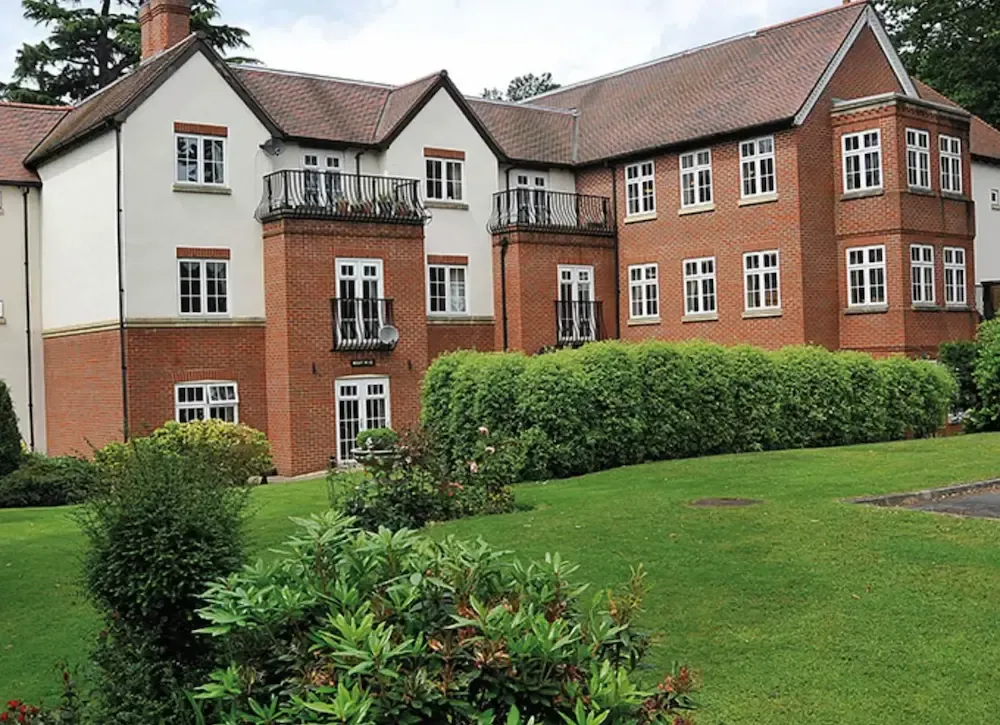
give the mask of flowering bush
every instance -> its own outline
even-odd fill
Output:
[[[644,572],[638,567],[625,587],[584,599],[586,588],[571,580],[576,569],[555,553],[527,566],[482,542],[436,541],[411,531],[369,533],[356,528],[352,519],[329,512],[298,523],[301,533],[288,540],[283,558],[249,567],[209,587],[200,616],[211,624],[202,631],[217,637],[227,660],[197,691],[205,722],[220,725],[251,723],[451,723],[458,725],[553,723],[622,725],[689,722],[680,718],[693,708],[694,680],[684,667],[647,690],[632,679],[649,647],[649,638],[633,626],[645,592]]]
[[[520,467],[518,446],[512,442],[495,440],[484,426],[480,430],[472,458],[450,470],[442,466],[433,451],[433,444],[420,433],[406,435],[391,444],[396,435],[380,435],[381,446],[393,445],[375,452],[374,442],[371,455],[359,454],[358,458],[363,467],[363,472],[330,471],[328,482],[332,507],[356,518],[361,527],[373,531],[383,527],[393,530],[422,527],[429,522],[479,515],[511,512],[515,505],[510,487]]]
[[[6,709],[0,713],[0,723],[13,723],[34,725],[40,722],[41,712],[39,708],[22,702],[18,700],[11,700],[6,703]]]

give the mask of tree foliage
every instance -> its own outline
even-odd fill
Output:
[[[118,79],[139,63],[141,51],[138,11],[140,0],[22,0],[24,18],[49,29],[49,37],[35,44],[24,43],[18,51],[12,81],[8,84],[0,83],[0,98],[31,103],[54,104],[79,101]],[[192,30],[204,33],[209,43],[221,52],[248,48],[248,32],[242,28],[218,23],[220,13],[217,0],[192,0]],[[235,62],[253,62],[247,58],[230,58]]]
[[[511,80],[505,93],[496,88],[488,88],[483,90],[482,97],[491,100],[505,100],[511,102],[516,102],[531,98],[545,92],[559,88],[560,84],[553,82],[551,73],[546,72],[537,76],[531,73],[519,76]]]
[[[883,0],[877,6],[909,72],[994,126],[1000,125],[1000,0]]]
[[[23,456],[17,417],[8,388],[4,381],[0,379],[0,478],[18,469]]]

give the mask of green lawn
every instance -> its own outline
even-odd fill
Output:
[[[696,666],[704,678],[702,725],[780,723],[992,723],[1000,693],[1000,617],[993,608],[1000,598],[1000,523],[839,503],[842,497],[913,489],[1000,476],[1000,434],[818,451],[798,451],[668,462],[601,473],[570,481],[522,486],[517,498],[534,509],[507,516],[468,520],[434,528],[434,534],[481,535],[494,544],[534,557],[554,549],[581,564],[580,577],[602,587],[625,578],[630,564],[643,562],[649,571],[651,587],[643,622],[658,635],[652,663],[662,670],[677,660]],[[0,699],[51,693],[50,663],[62,656],[81,661],[97,623],[73,593],[80,539],[63,511],[0,512]],[[286,516],[305,514],[326,505],[322,482],[268,487],[258,492],[257,540],[261,546],[279,541],[289,529]],[[693,498],[735,496],[765,499],[765,505],[742,509],[694,509],[687,505]]]

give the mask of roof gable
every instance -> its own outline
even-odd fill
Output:
[[[25,164],[34,166],[124,122],[139,105],[162,85],[180,67],[197,53],[203,54],[269,130],[277,134],[278,128],[274,121],[242,84],[222,58],[197,34],[193,34],[179,44],[143,63],[130,73],[73,107],[25,159]]]

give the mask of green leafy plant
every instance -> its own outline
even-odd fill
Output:
[[[575,475],[641,461],[767,450],[841,445],[933,435],[944,424],[956,386],[944,366],[900,357],[880,360],[855,352],[832,352],[818,347],[791,347],[772,352],[745,346],[727,347],[699,341],[680,343],[653,341],[637,344],[603,342],[530,358],[517,354],[463,352],[440,357],[430,366],[424,382],[422,422],[440,444],[440,454],[450,467],[468,461],[476,447],[475,426],[486,425],[501,439],[518,440],[523,454],[515,479],[542,479]]]
[[[32,454],[24,457],[21,467],[0,479],[0,508],[45,507],[61,506],[82,503],[97,490],[99,482],[98,470],[91,461],[70,457],[48,457],[38,454]]]
[[[978,347],[975,341],[960,340],[941,344],[939,351],[939,360],[954,376],[958,385],[958,389],[952,411],[959,414],[974,410],[978,405],[978,392],[974,375]]]
[[[94,721],[106,724],[126,725],[155,722],[183,722],[188,711],[182,693],[204,677],[216,655],[212,641],[192,632],[203,623],[195,612],[204,583],[235,571],[244,563],[246,509],[250,489],[239,487],[207,457],[170,451],[153,439],[139,439],[130,444],[129,455],[123,458],[112,485],[105,487],[76,514],[87,541],[84,562],[84,588],[105,622],[93,658],[97,671]]]
[[[267,475],[274,469],[270,445],[263,433],[243,424],[235,424],[217,420],[204,420],[185,423],[169,422],[152,433],[147,439],[149,444],[163,451],[186,457],[197,457],[203,460],[207,466],[213,467],[234,486],[243,487],[253,478]],[[95,459],[104,476],[113,480],[120,476],[134,454],[134,447],[128,443],[113,443],[95,452]]]
[[[395,449],[398,444],[400,439],[398,434],[394,431],[388,428],[377,428],[360,432],[357,437],[356,442],[356,447],[361,450],[378,450],[382,451]]]
[[[541,562],[523,564],[481,542],[436,541],[408,530],[368,532],[357,528],[353,519],[332,512],[297,522],[301,532],[289,540],[279,559],[267,564],[260,562],[210,586],[200,616],[210,623],[202,631],[218,639],[228,659],[196,690],[205,722],[225,724],[294,722],[381,723],[588,723],[665,723],[693,708],[694,679],[686,668],[667,676],[657,688],[646,689],[634,678],[650,640],[633,626],[645,590],[643,569],[636,569],[626,587],[585,598],[586,588],[571,580],[577,569],[554,553]]]
[[[23,457],[22,442],[18,426],[18,421],[8,387],[4,381],[0,379],[0,478],[14,471],[20,466]]]
[[[972,416],[972,425],[979,430],[1000,430],[1000,319],[993,319],[980,325],[977,335],[978,348],[973,373],[978,392],[979,406]]]

